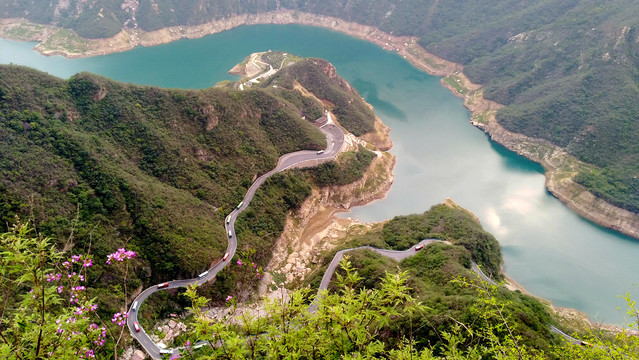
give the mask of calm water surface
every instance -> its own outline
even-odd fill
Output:
[[[629,292],[639,299],[639,262],[639,242],[597,226],[577,216],[544,189],[543,168],[490,141],[485,134],[468,123],[470,114],[449,91],[440,86],[439,79],[419,71],[395,54],[389,53],[372,44],[323,29],[291,25],[262,25],[240,28],[200,39],[179,41],[150,48],[137,48],[127,52],[85,59],[66,59],[58,56],[44,57],[31,50],[35,44],[0,40],[0,63],[14,63],[32,67],[66,78],[80,71],[94,72],[120,81],[180,88],[206,88],[222,80],[235,79],[225,72],[252,52],[274,49],[305,56],[323,57],[333,63],[341,75],[357,88],[390,128],[396,157],[395,182],[385,199],[355,209],[346,215],[364,221],[379,221],[398,215],[422,212],[449,197],[478,216],[485,228],[496,236],[502,245],[507,273],[534,294],[551,300],[556,305],[579,309],[597,321],[618,324],[624,324],[623,313],[616,309],[625,305],[617,296]]]

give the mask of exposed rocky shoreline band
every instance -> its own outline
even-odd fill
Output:
[[[291,11],[276,11],[264,14],[236,16],[211,23],[188,27],[184,26],[171,27],[151,32],[124,30],[112,38],[91,40],[76,38],[82,41],[82,52],[72,52],[49,38],[59,29],[54,27],[32,24],[23,19],[0,19],[0,37],[11,38],[22,41],[40,41],[35,49],[45,55],[60,55],[70,58],[89,57],[130,50],[137,46],[153,46],[187,38],[198,38],[244,25],[271,24],[299,24],[326,28],[377,44],[386,50],[396,52],[416,67],[432,75],[444,77],[441,84],[463,99],[464,104],[472,113],[471,123],[489,134],[493,140],[523,156],[543,165],[546,170],[546,186],[550,192],[578,214],[596,223],[639,239],[639,215],[614,206],[597,197],[572,180],[575,170],[584,165],[560,148],[543,140],[530,138],[524,135],[510,132],[502,127],[495,119],[495,114],[503,105],[484,99],[481,85],[471,83],[463,73],[463,66],[448,61],[428,53],[417,42],[417,38],[393,36],[373,27],[354,23],[335,18]],[[337,228],[347,229],[353,221],[346,219],[336,219],[333,214],[349,207],[337,206],[329,200],[335,196],[335,191],[342,193],[340,186],[311,196],[294,222],[289,216],[281,241],[291,244],[289,236],[305,238],[315,243]],[[361,205],[383,197],[392,183],[392,169],[395,161],[393,156],[383,164],[389,177],[383,179],[373,192],[365,198],[353,197],[354,205]],[[388,128],[377,119],[375,137],[383,134],[380,139],[364,139],[374,142],[380,150],[387,150],[392,146],[388,138]],[[296,227],[299,232],[300,218],[306,218],[304,224],[308,225],[309,218],[320,217],[321,229],[315,234],[291,234]],[[7,31],[18,26],[25,26],[36,29],[27,39],[8,36]],[[558,308],[549,304],[565,318],[576,318],[580,322],[588,322],[587,316],[572,309]],[[525,289],[506,276],[511,288],[526,292]],[[278,261],[282,265],[283,258],[274,257],[269,265],[272,269]],[[609,330],[621,330],[614,326],[606,325]],[[307,243],[298,245],[305,248],[314,247]],[[298,275],[302,276],[309,270],[305,269]],[[266,281],[262,286],[261,293],[265,290]],[[451,81],[457,82],[455,87]]]
[[[271,24],[299,24],[326,28],[377,44],[386,50],[396,52],[416,67],[436,76],[443,76],[442,84],[464,100],[464,104],[472,113],[472,123],[489,134],[492,139],[512,151],[543,165],[546,170],[546,186],[551,193],[578,214],[600,225],[639,239],[639,215],[613,205],[599,198],[572,180],[578,169],[585,165],[558,147],[544,140],[531,138],[505,129],[496,121],[495,114],[503,105],[484,99],[481,85],[471,83],[463,73],[463,67],[428,53],[417,43],[417,38],[393,36],[371,26],[362,25],[335,18],[293,11],[280,10],[268,13],[239,15],[209,23],[193,26],[176,26],[149,32],[129,29],[123,30],[113,38],[92,40],[65,38],[66,43],[58,43],[52,39],[57,28],[31,24],[22,19],[7,19],[0,22],[0,36],[7,36],[7,30],[20,26],[31,26],[35,28],[30,38],[18,39],[41,41],[35,49],[45,55],[62,55],[68,57],[87,57],[129,50],[137,46],[152,46],[186,38],[198,38],[244,25]],[[74,47],[83,51],[68,51],[68,44],[74,41],[83,41],[83,45]],[[458,85],[453,86],[451,81],[455,81]]]

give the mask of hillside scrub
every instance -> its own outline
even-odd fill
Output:
[[[357,290],[374,289],[385,276],[402,270],[406,275],[406,283],[411,289],[410,294],[426,308],[419,316],[397,319],[388,329],[396,337],[401,337],[406,328],[413,328],[412,333],[417,348],[425,347],[433,350],[435,354],[442,354],[444,346],[441,342],[441,333],[452,332],[461,322],[474,332],[480,332],[483,326],[495,326],[500,319],[496,316],[478,322],[475,318],[480,310],[483,296],[491,296],[503,305],[501,310],[504,317],[510,320],[514,335],[520,338],[520,342],[532,348],[547,350],[554,344],[559,343],[550,334],[548,325],[554,321],[547,307],[535,298],[482,283],[470,269],[471,256],[469,252],[463,248],[442,243],[435,243],[427,246],[418,253],[398,263],[390,259],[366,249],[352,251],[347,255],[350,266],[360,275],[360,280],[352,286]],[[340,289],[338,279],[348,276],[344,269],[338,269],[329,288],[331,292],[339,293]],[[480,344],[487,339],[467,339],[463,344],[464,348],[476,344]]]
[[[365,252],[344,260],[333,291],[319,294],[318,311],[310,314],[308,304],[313,298],[309,289],[297,290],[282,301],[270,301],[259,317],[236,315],[236,302],[232,296],[226,299],[232,316],[216,322],[204,316],[203,308],[209,300],[198,294],[194,285],[187,289],[181,300],[191,304],[186,308],[193,316],[189,332],[178,339],[178,345],[185,346],[182,355],[195,359],[217,357],[233,359],[285,358],[295,353],[301,356],[389,359],[461,359],[474,358],[529,359],[636,358],[639,350],[638,338],[623,332],[612,336],[593,331],[576,336],[584,337],[592,346],[570,345],[548,332],[549,318],[544,308],[534,299],[477,281],[464,265],[469,256],[466,249],[439,243],[431,245],[418,254],[400,263],[401,270],[382,271],[395,267],[392,261],[382,260],[382,270],[374,268],[380,259]],[[93,282],[95,257],[88,253],[73,255],[56,251],[51,239],[38,236],[27,225],[19,223],[8,232],[0,234],[0,251],[2,255],[2,276],[0,282],[4,297],[0,322],[0,355],[9,360],[49,357],[60,359],[97,358],[112,359],[120,352],[127,312],[114,313],[95,303],[96,289],[87,285]],[[107,257],[106,264],[124,287],[125,292],[113,292],[110,301],[128,309],[126,291],[127,275],[137,256],[135,252],[121,248]],[[628,315],[633,319],[639,318],[634,302],[628,298]],[[192,346],[199,340],[211,345],[222,342],[225,346],[196,348]],[[361,276],[358,267],[368,274],[367,279]],[[139,311],[147,318],[148,312],[143,308]]]
[[[374,153],[368,150],[364,146],[359,145],[357,151],[349,151],[341,154],[335,161],[324,163],[312,168],[307,168],[305,172],[309,173],[313,183],[320,187],[336,185],[344,185],[349,184],[362,177],[364,173],[368,168],[375,157]]]
[[[342,260],[340,273],[336,277],[334,291],[319,293],[317,300],[317,312],[309,312],[308,303],[315,297],[306,289],[298,290],[282,300],[268,300],[264,312],[258,317],[242,315],[237,308],[237,303],[229,298],[230,317],[217,321],[205,316],[203,307],[209,300],[198,295],[195,286],[185,292],[192,304],[190,309],[195,316],[195,322],[188,337],[182,339],[191,358],[266,359],[282,359],[292,357],[310,358],[381,359],[578,359],[587,358],[602,359],[611,354],[627,358],[636,358],[638,346],[637,338],[622,334],[615,339],[595,337],[591,347],[570,344],[549,333],[547,322],[550,318],[545,308],[534,299],[520,294],[504,292],[465,276],[459,276],[449,282],[444,300],[429,293],[431,301],[426,304],[420,300],[430,298],[420,290],[420,281],[429,281],[424,278],[416,278],[410,273],[414,270],[385,272],[371,288],[360,286],[365,279],[357,268],[359,260],[368,261],[369,254],[360,254],[357,261],[346,258]],[[223,343],[227,346],[205,347],[196,350],[188,346],[199,340],[209,344]]]
[[[321,100],[329,102],[332,107],[331,111],[337,116],[341,125],[356,136],[375,131],[374,127],[375,115],[369,106],[360,100],[360,94],[344,80],[339,77],[334,66],[325,60],[313,58],[307,58],[281,70],[269,80],[268,84],[275,84],[292,90],[296,81]]]

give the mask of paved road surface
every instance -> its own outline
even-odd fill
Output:
[[[155,285],[144,290],[133,302],[138,304],[138,309],[147,298],[156,291],[181,287],[186,287],[191,284],[201,284],[211,280],[232,260],[237,248],[237,240],[234,227],[235,222],[240,213],[248,207],[256,191],[268,177],[276,173],[292,167],[311,166],[334,159],[344,145],[344,135],[340,129],[330,121],[320,129],[327,137],[327,147],[323,152],[311,151],[300,151],[283,155],[279,158],[277,166],[272,170],[259,177],[251,186],[247,192],[240,206],[236,207],[228,216],[228,224],[225,220],[226,233],[231,233],[227,249],[228,257],[226,261],[220,261],[208,270],[208,274],[201,278],[178,280],[170,281],[168,287],[160,289]],[[426,239],[407,250],[401,251],[379,249],[368,246],[342,250],[337,252],[324,274],[318,291],[327,289],[333,274],[342,258],[346,252],[358,249],[368,249],[390,258],[400,261],[417,253],[416,247],[420,245],[425,246],[441,240],[433,239]],[[138,321],[138,310],[133,310],[131,306],[127,325],[131,334],[142,346],[152,359],[160,359],[162,355],[161,350],[150,338],[144,329],[140,327],[140,332],[136,332],[133,323]],[[563,336],[570,342],[574,344],[583,344],[582,342],[567,335],[552,325],[551,331]],[[498,285],[480,270],[473,261],[472,269],[483,279],[492,284]],[[309,311],[315,311],[317,307],[315,302],[310,306]],[[179,349],[167,349],[165,353],[179,352]]]
[[[344,144],[344,134],[338,127],[331,123],[327,123],[319,129],[326,135],[327,147],[322,153],[315,151],[300,151],[283,155],[279,158],[277,166],[272,170],[259,177],[251,186],[247,192],[240,206],[236,207],[228,216],[229,221],[225,223],[226,234],[231,233],[228,239],[229,243],[227,249],[228,257],[226,261],[221,260],[208,270],[208,274],[201,278],[178,280],[170,281],[168,287],[160,289],[155,285],[144,290],[134,300],[129,311],[129,317],[127,323],[128,329],[132,335],[152,358],[160,359],[162,355],[161,350],[150,338],[144,329],[140,325],[140,332],[135,332],[134,321],[139,324],[138,311],[133,309],[133,304],[137,302],[139,309],[143,302],[152,294],[157,291],[182,287],[186,287],[191,284],[201,284],[211,280],[232,260],[237,248],[237,239],[235,233],[234,224],[238,216],[250,203],[256,191],[263,182],[273,174],[294,166],[309,166],[332,160],[337,156]],[[180,351],[176,349],[171,350],[168,349],[164,351]]]

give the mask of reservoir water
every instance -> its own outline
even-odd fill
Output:
[[[204,88],[234,77],[226,72],[250,53],[274,49],[305,56],[323,57],[333,63],[341,75],[359,90],[366,100],[374,106],[377,114],[390,128],[397,161],[394,184],[386,198],[355,209],[345,215],[365,221],[379,221],[398,215],[423,212],[448,197],[477,215],[485,228],[496,236],[503,248],[505,272],[532,293],[552,301],[555,305],[575,308],[588,314],[593,321],[622,325],[625,303],[617,297],[629,292],[639,300],[639,260],[639,241],[602,228],[577,216],[545,190],[543,168],[490,141],[486,135],[469,123],[470,114],[462,105],[461,101],[440,85],[439,79],[417,70],[398,55],[385,51],[373,44],[323,29],[293,25],[260,25],[240,28],[199,39],[178,41],[170,44],[85,59],[66,59],[58,56],[44,57],[31,50],[35,44],[0,40],[0,63],[14,63],[32,67],[66,78],[80,71],[94,72],[120,81],[177,88]]]

